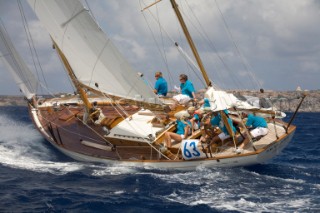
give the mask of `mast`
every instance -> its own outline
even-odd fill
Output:
[[[183,30],[187,40],[189,44],[195,58],[199,66],[201,72],[205,81],[207,86],[209,87],[213,85],[212,84],[210,80],[204,67],[201,59],[194,43],[189,32],[181,14],[178,8],[178,6],[175,0],[170,0],[171,3],[174,10],[176,14],[180,24]]]
[[[85,91],[81,86],[79,82],[76,78],[70,65],[68,61],[63,53],[55,42],[56,41],[52,40],[53,42],[54,48],[57,50],[58,54],[63,62],[64,65],[69,75],[81,98],[84,104],[87,111],[88,112],[90,112],[92,108],[93,108],[91,103],[89,101],[87,95]]]

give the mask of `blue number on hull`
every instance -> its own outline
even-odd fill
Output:
[[[187,144],[188,144],[186,141],[184,148],[184,153],[185,157],[189,158],[192,157],[191,153],[187,148]]]
[[[190,147],[193,146],[193,149],[195,153],[192,153],[193,155],[197,157],[201,155],[200,154],[197,149],[196,144],[194,141],[190,143]]]
[[[188,142],[185,142],[184,148],[183,152],[184,152],[185,157],[190,158],[194,156],[195,157],[199,157],[200,155],[199,150],[198,152],[196,144],[193,140],[191,143],[190,141],[189,147],[188,147],[187,148]],[[188,148],[191,147],[189,148],[192,148],[192,152],[190,152]]]

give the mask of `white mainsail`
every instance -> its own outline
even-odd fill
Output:
[[[34,11],[41,22],[47,30],[55,42],[65,55],[75,74],[77,79],[83,84],[94,89],[99,90],[105,93],[131,99],[137,99],[152,103],[161,103],[152,90],[141,78],[129,64],[125,58],[120,53],[112,42],[100,28],[89,13],[84,7],[80,1],[76,0],[56,0],[44,1],[28,0],[29,4]],[[100,88],[95,87],[96,82]]]
[[[38,82],[36,78],[32,72],[29,69],[23,60],[14,47],[7,33],[2,25],[0,23],[0,52],[2,53],[1,58],[2,60],[10,71],[16,83],[19,87],[20,89],[26,97],[26,98],[31,99],[35,94],[38,86]]]

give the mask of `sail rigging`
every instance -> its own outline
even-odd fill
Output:
[[[36,78],[33,73],[29,69],[24,61],[21,57],[16,50],[2,24],[0,24],[0,51],[2,54],[1,58],[4,61],[12,75],[13,76],[16,83],[19,87],[21,91],[26,97],[26,98],[31,99],[36,93],[37,88],[38,86],[38,82]]]
[[[78,81],[84,85],[97,90],[96,85],[99,85],[99,91],[112,95],[124,98],[143,101],[151,103],[160,103],[160,102],[149,86],[145,84],[141,78],[128,62],[121,54],[116,47],[96,23],[88,11],[83,6],[80,1],[76,0],[64,1],[55,0],[51,1],[41,1],[29,0],[28,3],[34,11],[41,22],[47,30],[56,44],[66,57]]]

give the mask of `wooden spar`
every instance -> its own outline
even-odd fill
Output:
[[[244,111],[249,111],[255,113],[260,113],[272,115],[272,116],[281,115],[281,112],[280,111],[268,110],[264,110],[255,108],[251,109],[245,109],[239,108],[236,110],[241,111],[241,110]]]
[[[147,109],[157,111],[162,111],[165,109],[165,105],[158,104],[156,103],[152,103],[136,100],[129,99],[122,97],[117,96],[109,94],[105,94],[99,90],[95,89],[92,88],[85,85],[80,82],[77,82],[80,84],[81,88],[85,88],[93,93],[105,95],[104,96],[111,99],[110,100],[108,103],[113,104],[126,104],[140,106]],[[99,101],[98,104],[99,106]]]
[[[183,30],[187,40],[189,44],[195,58],[199,66],[201,72],[205,81],[207,86],[212,86],[211,82],[204,67],[201,59],[199,55],[195,45],[188,30],[186,25],[180,12],[178,8],[178,6],[175,0],[170,0],[171,3],[174,10],[176,14],[180,24]]]
[[[89,101],[87,95],[85,91],[81,86],[80,82],[77,79],[68,61],[65,56],[61,50],[56,44],[54,40],[52,39],[54,46],[56,49],[58,53],[58,54],[63,62],[66,69],[73,83],[77,90],[80,95],[80,97],[84,103],[85,106],[88,113],[92,109],[92,105]]]
[[[141,12],[142,12],[147,9],[160,2],[161,1],[163,0],[157,0],[157,1],[148,6],[141,10]]]
[[[224,125],[225,125],[228,132],[230,136],[231,136],[235,146],[236,147],[235,135],[231,126],[230,125],[228,121],[228,118],[225,112],[223,111],[220,112],[220,113],[222,121],[223,121]]]

